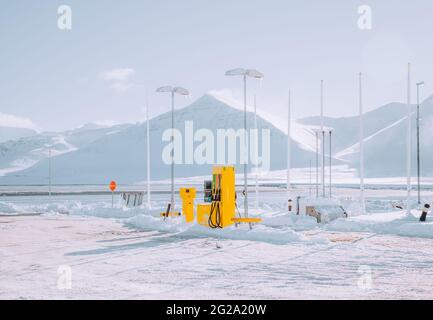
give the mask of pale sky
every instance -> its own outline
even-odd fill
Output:
[[[254,80],[249,81],[250,102],[253,93],[257,93],[258,108],[275,115],[286,114],[287,91],[291,87],[294,117],[299,117],[319,114],[320,80],[325,80],[325,115],[336,116],[357,114],[357,73],[364,72],[365,108],[369,110],[389,102],[406,100],[406,62],[412,62],[412,101],[415,101],[415,82],[423,80],[427,83],[422,89],[422,98],[433,94],[433,18],[433,0],[398,1],[385,0],[371,1],[337,0],[333,1],[242,0],[122,1],[95,0],[91,1],[73,0],[18,1],[0,0],[0,112],[31,120],[42,130],[64,130],[94,121],[135,122],[144,119],[143,110],[147,90],[152,116],[169,110],[169,96],[155,93],[157,87],[165,85],[179,85],[188,88],[192,94],[190,98],[177,99],[177,107],[182,107],[209,91],[216,91],[241,101],[241,78],[224,77],[225,70],[238,67],[255,68],[266,74],[261,86]],[[72,30],[62,31],[57,27],[58,7],[64,3],[72,8]],[[372,10],[372,30],[358,29],[359,5],[369,5]]]

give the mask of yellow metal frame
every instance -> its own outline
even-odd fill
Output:
[[[250,218],[232,218],[232,221],[235,223],[259,223],[263,220],[260,218],[254,218],[248,217]]]

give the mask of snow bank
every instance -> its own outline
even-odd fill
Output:
[[[77,215],[88,216],[92,216],[106,218],[129,218],[148,211],[143,207],[128,208],[128,207],[116,205],[112,208],[111,203],[101,202],[89,204],[82,204],[81,202],[77,202],[74,206],[70,208],[70,214]]]
[[[348,232],[369,232],[379,234],[391,234],[403,236],[414,237],[433,238],[433,222],[419,222],[420,211],[413,210],[411,215],[407,216],[405,212],[401,211],[374,214],[370,215],[365,215],[344,219],[338,219],[324,226],[326,230]]]
[[[156,217],[148,214],[141,214],[128,219],[124,222],[128,227],[145,230],[154,230],[163,232],[176,233],[182,232],[190,228],[190,225],[186,223],[184,218],[180,217],[175,217],[164,220],[160,217]]]
[[[413,237],[433,238],[433,221],[432,214],[429,214],[425,223],[418,222],[420,211],[414,210],[409,217],[404,211],[396,211],[354,216],[347,218],[340,218],[327,224],[318,224],[315,218],[304,215],[288,214],[281,203],[274,201],[261,202],[259,210],[255,211],[263,220],[261,224],[255,225],[251,231],[247,225],[242,225],[238,228],[232,227],[222,229],[211,229],[195,224],[187,224],[183,218],[171,218],[164,221],[159,217],[160,208],[162,204],[157,202],[153,203],[155,210],[148,210],[144,207],[132,208],[123,207],[121,200],[116,202],[114,208],[111,207],[111,201],[95,201],[61,200],[50,202],[41,202],[27,201],[15,199],[15,201],[0,201],[0,215],[13,215],[27,213],[60,214],[66,214],[118,219],[132,228],[172,233],[184,238],[203,237],[222,238],[226,239],[260,241],[277,244],[283,244],[298,241],[320,241],[303,235],[303,231],[316,230],[347,232],[368,232],[378,234],[388,234]]]
[[[340,218],[325,224],[318,224],[314,218],[304,215],[289,214],[283,210],[266,214],[263,218],[263,225],[271,227],[278,227],[289,228],[295,231],[303,231],[316,229],[328,231],[349,232],[366,232],[378,234],[388,234],[413,237],[433,238],[433,219],[429,214],[426,222],[422,223],[418,221],[421,212],[417,210],[413,210],[411,215],[407,216],[405,211],[382,212],[380,213],[352,216],[348,218]],[[429,223],[429,216],[432,221]]]
[[[24,203],[0,202],[0,214],[14,215],[30,213],[39,213],[37,214],[46,213],[68,213],[68,209],[69,205],[66,203],[46,203],[42,204]]]
[[[112,209],[111,203],[102,201],[98,202],[86,203],[79,201],[60,201],[58,202],[34,203],[22,203],[0,202],[0,214],[16,215],[26,213],[55,214],[68,214],[86,216],[91,216],[107,218],[129,218],[138,215],[138,214],[149,213],[145,208],[137,207],[139,208],[129,208],[125,207],[120,204],[116,204]]]
[[[305,240],[304,237],[290,228],[284,228],[278,229],[263,225],[254,225],[251,231],[247,225],[242,225],[238,227],[233,226],[222,229],[213,229],[202,226],[196,223],[186,223],[183,218],[171,218],[166,220],[148,215],[139,215],[129,219],[126,223],[127,226],[145,230],[156,230],[166,232],[175,233],[176,236],[189,238],[194,237],[206,237],[239,240],[245,240],[266,242],[274,244],[286,244],[291,242]]]
[[[12,215],[17,213],[17,209],[15,205],[11,203],[7,202],[0,202],[0,214],[5,214]]]
[[[264,216],[262,224],[267,226],[276,227],[288,227],[294,230],[300,231],[309,230],[320,227],[315,218],[310,216],[304,215],[288,214],[287,211],[278,211]]]
[[[212,229],[197,225],[195,225],[184,233],[187,234],[197,234],[205,236],[235,240],[245,240],[265,242],[275,244],[285,244],[298,241],[306,240],[302,235],[289,228],[277,229],[259,224],[252,227],[254,228],[250,230],[248,225],[242,225],[238,227],[233,226],[222,229]]]

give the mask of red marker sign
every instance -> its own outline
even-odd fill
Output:
[[[111,181],[109,185],[110,190],[113,192],[114,192],[117,186],[116,182],[115,181]]]

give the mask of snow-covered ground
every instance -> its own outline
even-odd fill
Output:
[[[285,212],[285,191],[260,193],[259,209],[255,210],[253,197],[250,213],[262,217],[264,222],[250,230],[246,227],[211,230],[195,224],[186,224],[180,217],[163,221],[156,215],[164,208],[167,194],[154,195],[150,212],[143,208],[125,208],[117,195],[112,209],[110,196],[81,195],[57,196],[48,201],[46,197],[3,197],[0,202],[0,299],[66,298],[199,299],[276,299],[291,298],[334,299],[357,298],[364,299],[383,298],[432,299],[433,277],[433,222],[422,223],[418,221],[419,211],[414,210],[409,217],[403,212],[394,210],[391,204],[404,198],[383,192],[381,198],[368,198],[367,207],[370,214],[360,215],[355,198],[341,198],[351,217],[339,219],[325,225],[318,224],[311,217],[290,215]]]

